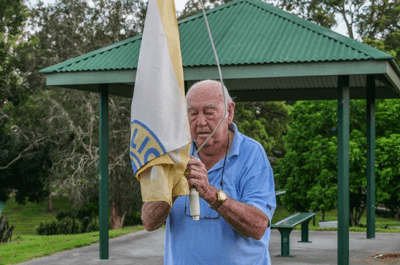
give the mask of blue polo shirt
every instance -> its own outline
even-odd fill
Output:
[[[210,207],[206,201],[200,198],[200,221],[194,221],[190,215],[189,196],[180,196],[175,201],[166,223],[166,232],[164,264],[172,265],[211,264],[240,264],[265,265],[270,264],[269,248],[270,228],[267,229],[263,237],[259,240],[252,239],[241,235],[225,221],[223,217]],[[230,198],[258,208],[271,220],[276,206],[275,190],[272,170],[267,157],[263,148],[259,143],[239,132],[236,125],[232,123],[231,128],[235,133],[232,145],[226,157],[222,159],[208,171],[209,183],[216,188],[224,190]],[[192,145],[192,154],[195,152]]]

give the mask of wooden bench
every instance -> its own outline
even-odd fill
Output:
[[[315,217],[315,213],[301,212],[302,213],[297,213],[290,216],[276,223],[271,225],[271,228],[277,228],[281,235],[281,257],[290,257],[290,234],[294,227],[300,224],[302,225],[301,234],[301,242],[309,242],[309,227],[308,227],[310,220]]]

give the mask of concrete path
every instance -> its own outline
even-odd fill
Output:
[[[109,240],[109,260],[99,260],[99,244],[95,244],[90,246],[60,253],[27,262],[21,264],[30,265],[45,265],[49,264],[60,265],[78,265],[111,264],[122,265],[126,264],[143,265],[159,265],[163,264],[164,246],[164,239],[165,229],[160,229],[154,232],[141,231]],[[273,265],[293,264],[294,265],[305,265],[314,264],[325,265],[337,264],[337,232],[322,232],[310,231],[309,239],[313,243],[299,243],[301,236],[300,231],[292,231],[290,239],[291,253],[292,257],[279,257],[280,253],[280,233],[276,230],[272,230],[270,246],[270,254]],[[350,264],[400,264],[400,235],[396,234],[377,233],[375,239],[366,239],[365,233],[350,233]],[[373,258],[379,254],[387,254],[390,253],[395,253],[399,254],[399,258],[386,258],[388,259]]]

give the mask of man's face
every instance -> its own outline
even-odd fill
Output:
[[[197,86],[191,90],[188,99],[188,113],[191,135],[198,148],[205,141],[214,130],[222,119],[224,112],[224,103],[222,91],[220,85],[215,83],[205,83]],[[228,125],[232,122],[235,103],[228,103],[228,110],[226,118],[211,139],[206,143],[205,147],[213,147],[218,148],[227,141],[228,133]]]

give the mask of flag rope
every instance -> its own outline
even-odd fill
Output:
[[[218,129],[226,117],[227,109],[227,105],[225,92],[223,88],[224,86],[222,74],[218,57],[209,25],[207,17],[205,11],[203,0],[200,0],[200,1],[202,8],[203,15],[205,22],[207,30],[212,47],[219,74],[222,92],[223,93],[224,105],[224,114],[221,120],[214,130],[203,143],[196,151],[194,156],[196,157],[199,152],[202,148],[215,133]]]

